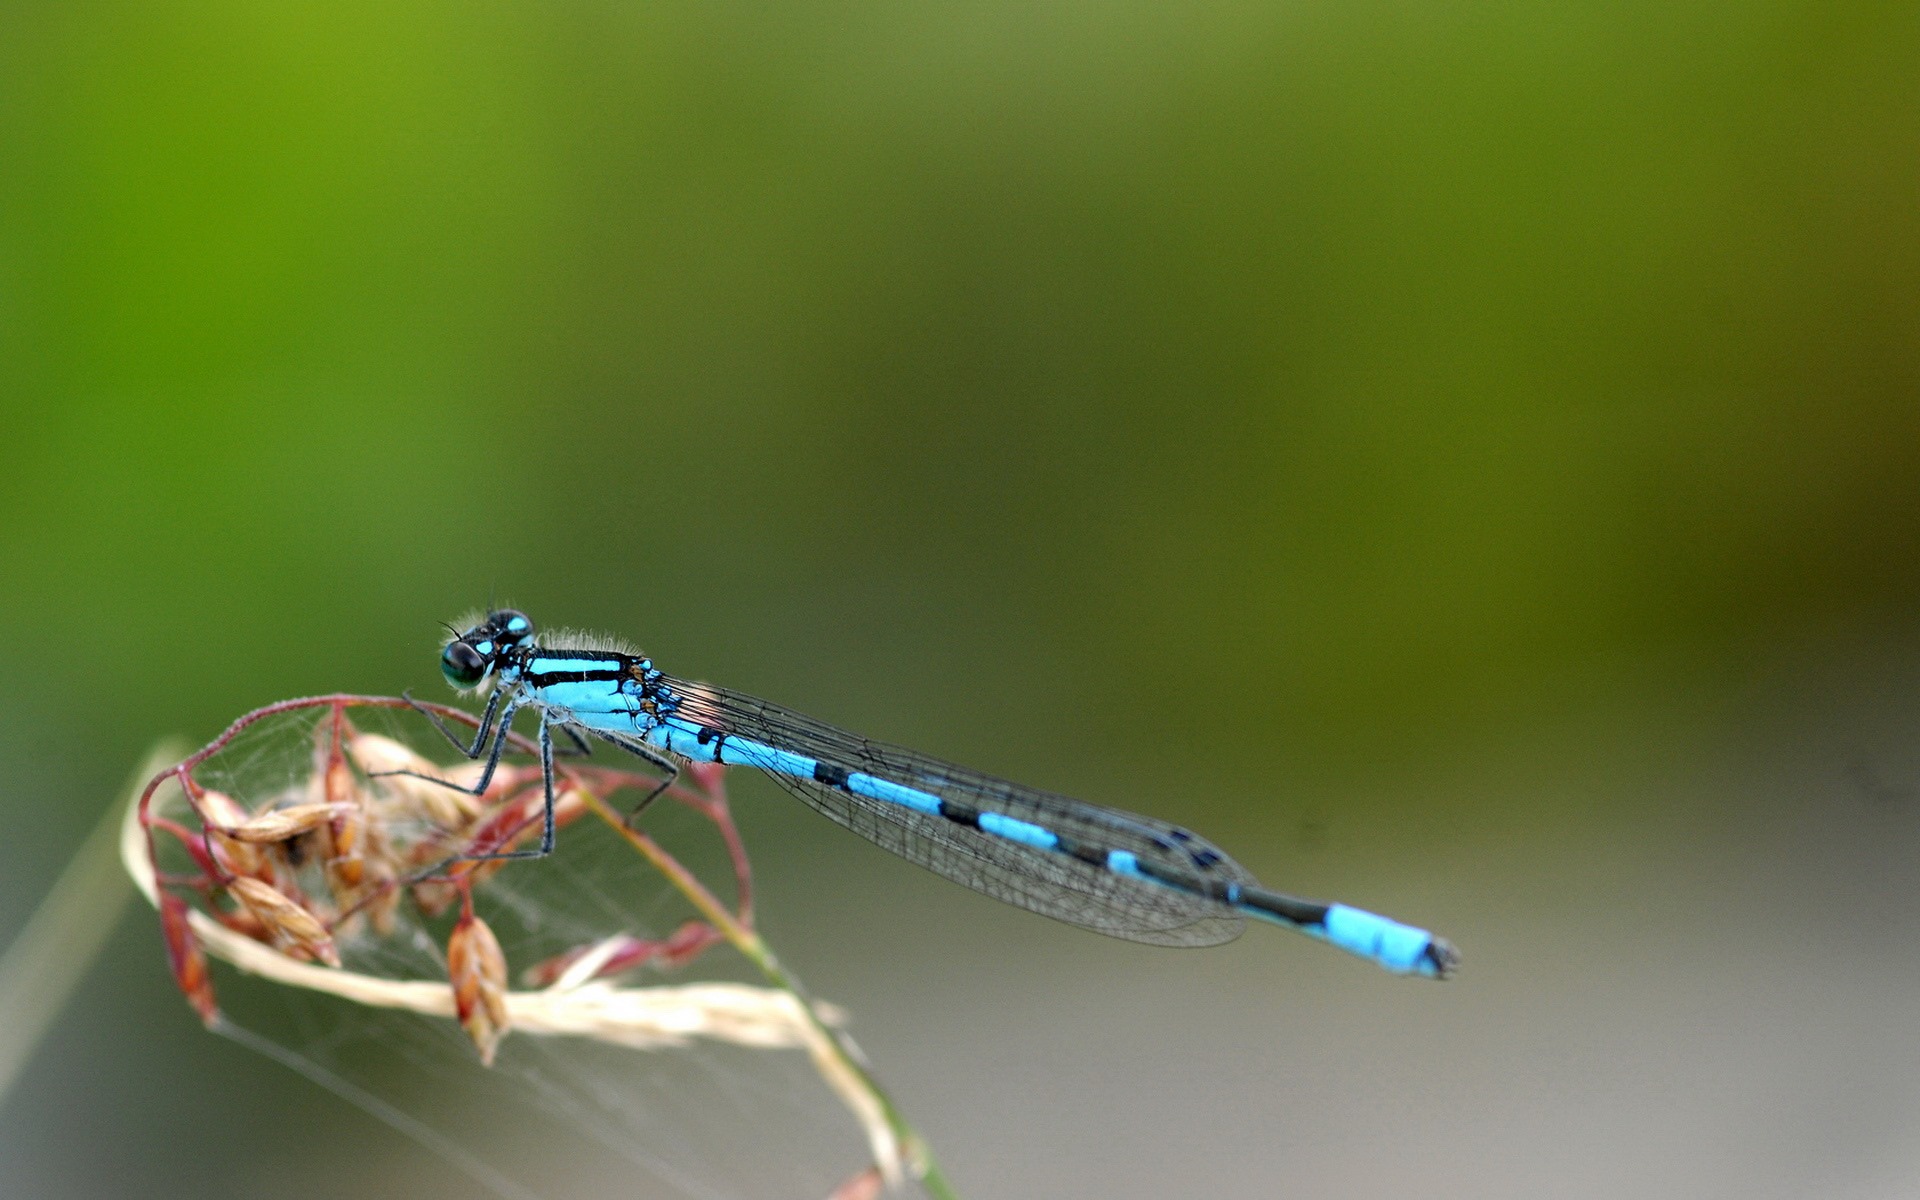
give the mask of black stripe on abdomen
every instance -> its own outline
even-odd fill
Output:
[[[981,814],[978,809],[951,801],[941,800],[939,804],[939,815],[952,822],[967,827],[978,828]]]
[[[1243,888],[1237,901],[1240,906],[1265,912],[1297,925],[1314,926],[1324,925],[1330,906],[1301,900],[1256,888]]]

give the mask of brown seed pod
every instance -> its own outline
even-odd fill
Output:
[[[204,953],[189,923],[189,910],[185,902],[170,893],[162,892],[159,899],[163,938],[169,965],[177,985],[205,1024],[212,1025],[219,1013]]]
[[[362,800],[357,780],[352,769],[343,757],[331,757],[327,765],[323,777],[325,799],[336,804],[349,804],[357,806]]]
[[[221,832],[238,841],[255,844],[278,843],[314,830],[343,810],[341,805],[322,802],[299,804],[271,811],[235,824]]]
[[[228,882],[228,891],[257,917],[284,947],[300,950],[331,966],[340,967],[341,961],[332,938],[322,923],[311,912],[271,886],[251,878],[239,877]]]
[[[327,861],[326,866],[329,883],[338,898],[344,903],[350,902],[353,893],[365,879],[365,866],[361,851],[366,826],[359,812],[352,808],[342,808],[336,812],[332,825],[333,856]]]
[[[457,922],[450,936],[447,954],[449,978],[452,985],[457,1018],[475,1044],[484,1065],[491,1065],[499,1039],[507,1032],[510,1022],[505,1000],[507,966],[499,943],[485,922],[468,913]]]
[[[238,803],[224,793],[208,789],[201,791],[198,797],[198,806],[206,826],[212,834],[210,841],[217,860],[230,874],[268,877],[268,868],[262,851],[251,845],[244,844],[228,835],[226,830],[246,823],[252,818]]]
[[[226,829],[245,823],[251,816],[239,803],[223,792],[204,788],[199,790],[196,798],[198,810],[209,824],[218,829]]]

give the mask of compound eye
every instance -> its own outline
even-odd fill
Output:
[[[488,624],[503,643],[512,644],[531,636],[534,631],[533,623],[524,614],[514,610],[498,610],[488,615]]]
[[[465,641],[454,641],[447,646],[442,657],[442,673],[455,688],[469,688],[479,684],[487,672],[488,658]]]

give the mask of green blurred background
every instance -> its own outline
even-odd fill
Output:
[[[497,597],[547,622],[618,630],[668,666],[1017,778],[1194,823],[1275,885],[1349,900],[1445,930],[1467,955],[1461,980],[1441,988],[1397,982],[1276,934],[1203,955],[1111,944],[983,902],[839,836],[766,787],[742,788],[742,821],[763,865],[768,932],[815,989],[853,1009],[860,1038],[969,1196],[1233,1194],[1895,1195],[1920,1187],[1920,1052],[1910,1016],[1920,948],[1920,245],[1920,22],[1912,5],[1264,4],[7,5],[0,37],[0,602],[13,633],[0,668],[0,938],[17,929],[148,745],[289,694],[437,689],[436,622]],[[194,1026],[144,914],[129,921],[0,1113],[0,1193],[33,1197],[347,1195],[300,1130],[359,1160],[354,1195],[468,1194],[397,1137]]]

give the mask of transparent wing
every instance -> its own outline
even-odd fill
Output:
[[[1023,845],[950,820],[861,796],[760,763],[736,743],[729,746],[729,758],[758,766],[812,809],[895,854],[996,899],[1079,926],[1129,940],[1165,945],[1200,946],[1228,941],[1240,934],[1244,919],[1225,903],[1114,872],[1056,851]],[[1212,844],[1179,826],[1033,789],[896,746],[867,739],[764,700],[704,684],[667,679],[680,704],[675,716],[736,736],[930,793],[940,799],[1026,821],[1084,846],[1132,852],[1140,861],[1201,881],[1258,886],[1251,876]]]

